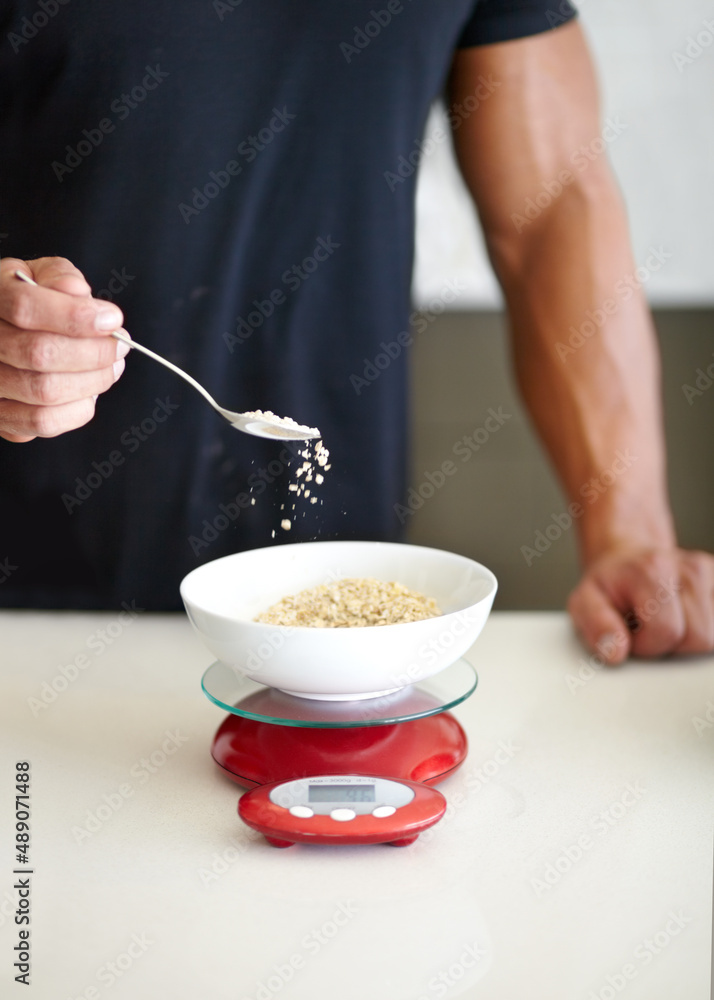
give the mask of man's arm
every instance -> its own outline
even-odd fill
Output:
[[[630,652],[646,656],[714,649],[714,557],[677,549],[667,494],[657,347],[649,311],[636,280],[624,209],[603,148],[596,84],[590,56],[577,21],[530,38],[460,50],[455,57],[450,84],[450,100],[456,106],[454,140],[461,169],[478,207],[490,256],[508,304],[516,374],[522,395],[571,501],[584,508],[577,522],[584,577],[569,599],[569,611],[586,642],[608,662],[619,662]],[[469,116],[464,110],[484,77],[494,90]],[[615,121],[603,137],[612,139],[620,125]]]

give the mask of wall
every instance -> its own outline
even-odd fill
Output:
[[[410,482],[414,489],[430,496],[414,514],[404,515],[409,541],[461,552],[488,565],[500,580],[496,607],[518,609],[561,608],[578,574],[573,528],[565,531],[544,554],[527,562],[520,547],[533,547],[537,530],[543,531],[568,507],[521,407],[509,371],[507,336],[502,315],[492,312],[447,314],[434,321],[426,332],[417,337],[413,352],[413,445]],[[698,372],[714,363],[714,310],[660,310],[654,310],[662,352],[670,489],[681,545],[714,551],[714,390]],[[490,409],[508,417],[468,459],[452,451],[461,439],[485,425]],[[435,490],[428,478],[450,459],[458,470]],[[682,385],[691,385],[702,394],[686,398]]]

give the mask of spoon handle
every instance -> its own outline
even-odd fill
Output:
[[[204,387],[184,371],[161,356],[133,340],[127,335],[118,330],[110,333],[112,337],[143,353],[173,371],[195,388],[220,413],[222,409]],[[15,270],[15,276],[27,283],[37,287],[37,282],[20,270]]]
[[[220,406],[202,385],[183,370],[163,357],[133,340],[129,335],[119,329],[108,334],[113,338],[150,357],[181,377],[203,396],[213,408],[239,430],[263,438],[301,441],[321,436],[316,428],[307,428],[290,421],[287,426],[272,414],[239,413],[227,410]],[[36,282],[22,271],[16,269],[15,277],[37,287]]]
[[[166,359],[140,344],[135,341],[125,334],[120,331],[114,331],[109,335],[148,356],[160,363],[181,377],[199,392],[203,395],[206,400],[220,413],[222,409],[204,387],[183,370]]]

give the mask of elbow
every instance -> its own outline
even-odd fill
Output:
[[[589,243],[593,234],[604,226],[621,229],[627,235],[626,215],[616,183],[608,168],[595,169],[593,164],[589,171],[578,174],[562,169],[556,179],[545,180],[534,190],[522,196],[512,209],[489,221],[484,227],[484,236],[492,266],[506,294],[510,288],[523,282],[534,269],[534,265],[546,250],[561,248],[562,253],[569,252],[577,244]]]

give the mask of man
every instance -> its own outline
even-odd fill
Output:
[[[109,607],[128,599],[158,610],[178,607],[178,581],[193,565],[245,546],[268,544],[281,519],[294,455],[287,448],[238,435],[171,375],[138,357],[106,400],[96,401],[124,371],[123,349],[107,334],[123,320],[134,337],[188,369],[228,408],[269,409],[321,428],[333,460],[318,503],[299,508],[289,540],[338,537],[395,538],[394,506],[404,490],[406,376],[398,359],[358,396],[349,378],[406,327],[413,246],[414,176],[387,184],[401,160],[417,150],[429,107],[446,83],[454,107],[469,108],[486,85],[491,96],[458,120],[457,157],[479,209],[492,260],[507,299],[517,372],[523,395],[570,497],[623,453],[637,460],[578,521],[585,573],[568,606],[588,646],[613,663],[627,656],[710,650],[714,647],[714,558],[677,549],[666,493],[656,354],[650,320],[640,293],[610,309],[614,286],[633,269],[622,206],[603,156],[574,171],[572,155],[600,134],[591,62],[572,8],[539,0],[391,0],[387,3],[271,0],[173,4],[165,10],[133,0],[108,10],[76,0],[38,22],[30,4],[8,5],[0,74],[10,98],[0,115],[5,253],[0,269],[0,422],[3,477],[0,504],[8,564],[16,567],[0,592],[6,606]],[[607,322],[580,350],[562,359],[554,347],[593,307],[607,310]],[[512,218],[545,181],[557,192],[538,217],[516,228]],[[32,288],[13,275],[18,267],[41,286]]]

